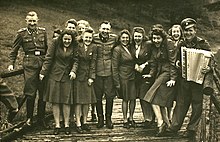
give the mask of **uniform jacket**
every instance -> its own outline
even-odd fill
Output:
[[[44,75],[46,75],[50,76],[48,77],[57,81],[62,81],[69,80],[69,73],[72,71],[76,73],[78,64],[78,56],[77,45],[68,47],[66,52],[65,53],[63,47],[57,46],[59,45],[58,42],[59,38],[57,39],[53,39],[51,47],[49,48],[47,53],[46,56],[45,61],[43,65],[42,69],[40,73]]]
[[[43,58],[46,53],[48,47],[47,42],[47,35],[45,29],[45,28],[36,27],[38,28],[36,30],[31,32],[28,28],[23,28],[18,31],[14,42],[12,48],[12,50],[9,57],[11,62],[11,65],[15,65],[14,64],[16,60],[19,48],[22,47],[24,52],[25,52],[24,61],[24,66],[28,66],[27,67],[31,66],[35,68],[37,68],[41,67],[43,62]],[[37,56],[35,56],[35,51],[39,52],[38,53]]]
[[[96,75],[101,76],[108,76],[112,75],[112,71],[111,67],[112,61],[112,51],[115,46],[116,46],[117,36],[114,34],[109,34],[109,37],[107,39],[103,38],[100,34],[95,34],[93,39],[96,47],[95,55],[96,59]]]
[[[112,63],[113,77],[115,85],[118,86],[120,81],[119,81],[120,79],[127,80],[134,80],[135,78],[135,72],[134,67],[135,69],[135,64],[133,56],[126,51],[121,45],[117,46],[116,46],[113,51]]]
[[[95,50],[95,46],[94,44],[90,44],[87,48],[87,51],[85,51],[85,48],[82,42],[81,44],[79,44],[78,52],[79,62],[77,72],[77,77],[76,79],[80,81],[84,81],[90,78],[95,79],[95,68],[94,63],[91,62],[95,61],[93,59],[93,55]]]

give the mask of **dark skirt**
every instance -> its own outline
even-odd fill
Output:
[[[56,81],[51,78],[49,78],[46,86],[45,89],[44,101],[54,103],[68,104],[72,104],[74,103],[73,92],[73,82],[72,80],[60,81]]]
[[[135,80],[122,80],[121,78],[120,83],[120,85],[119,98],[125,100],[123,101],[135,100],[137,97],[136,87],[135,84]]]
[[[75,87],[74,96],[75,104],[91,104],[96,103],[96,98],[93,85],[89,86],[88,83],[88,81],[80,81],[76,80],[74,83]]]
[[[148,91],[144,97],[143,101],[144,100],[152,104],[158,105],[164,107],[172,107],[173,102],[174,98],[175,87],[167,87],[166,82],[170,80],[169,73],[163,72],[165,73],[160,74]]]

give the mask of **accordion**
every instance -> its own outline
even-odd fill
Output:
[[[188,81],[192,81],[199,84],[202,84],[204,80],[205,74],[201,72],[203,68],[207,67],[211,59],[211,51],[209,51],[198,49],[191,48],[181,47],[181,59],[182,73],[182,77]]]

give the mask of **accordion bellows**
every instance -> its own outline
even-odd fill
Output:
[[[204,50],[191,48],[181,47],[181,57],[182,73],[182,77],[186,79],[187,81],[191,81],[195,82],[199,84],[202,84],[204,80],[205,74],[201,72],[203,68],[207,67],[210,61],[212,52]]]

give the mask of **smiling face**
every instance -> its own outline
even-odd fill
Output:
[[[134,32],[133,39],[134,37],[134,41],[136,45],[140,45],[142,43],[143,39],[143,34],[138,32]]]
[[[39,19],[38,19],[37,15],[33,15],[31,16],[27,16],[26,19],[26,23],[28,28],[32,30],[35,30],[37,26],[38,22]]]
[[[124,33],[123,33],[120,38],[121,44],[125,46],[127,46],[129,43],[130,39],[128,34]]]
[[[181,36],[181,31],[179,27],[173,27],[171,30],[171,35],[175,41],[179,40]]]
[[[187,41],[191,41],[196,35],[196,29],[193,27],[191,27],[184,30],[184,36]]]
[[[64,33],[63,39],[62,37],[64,47],[69,47],[72,41],[72,39],[71,35],[65,34]]]
[[[153,35],[152,37],[152,41],[153,43],[156,47],[160,47],[163,40],[163,38],[159,35]]]
[[[67,23],[66,29],[69,30],[74,31],[76,28],[75,24],[71,23]]]
[[[111,29],[111,25],[110,24],[102,23],[99,30],[101,35],[105,38],[106,36],[107,38],[109,34]]]
[[[80,35],[86,30],[86,26],[83,24],[79,24],[78,27],[78,34]]]
[[[82,38],[84,44],[88,46],[89,45],[91,44],[93,38],[93,34],[88,32],[84,32]]]

